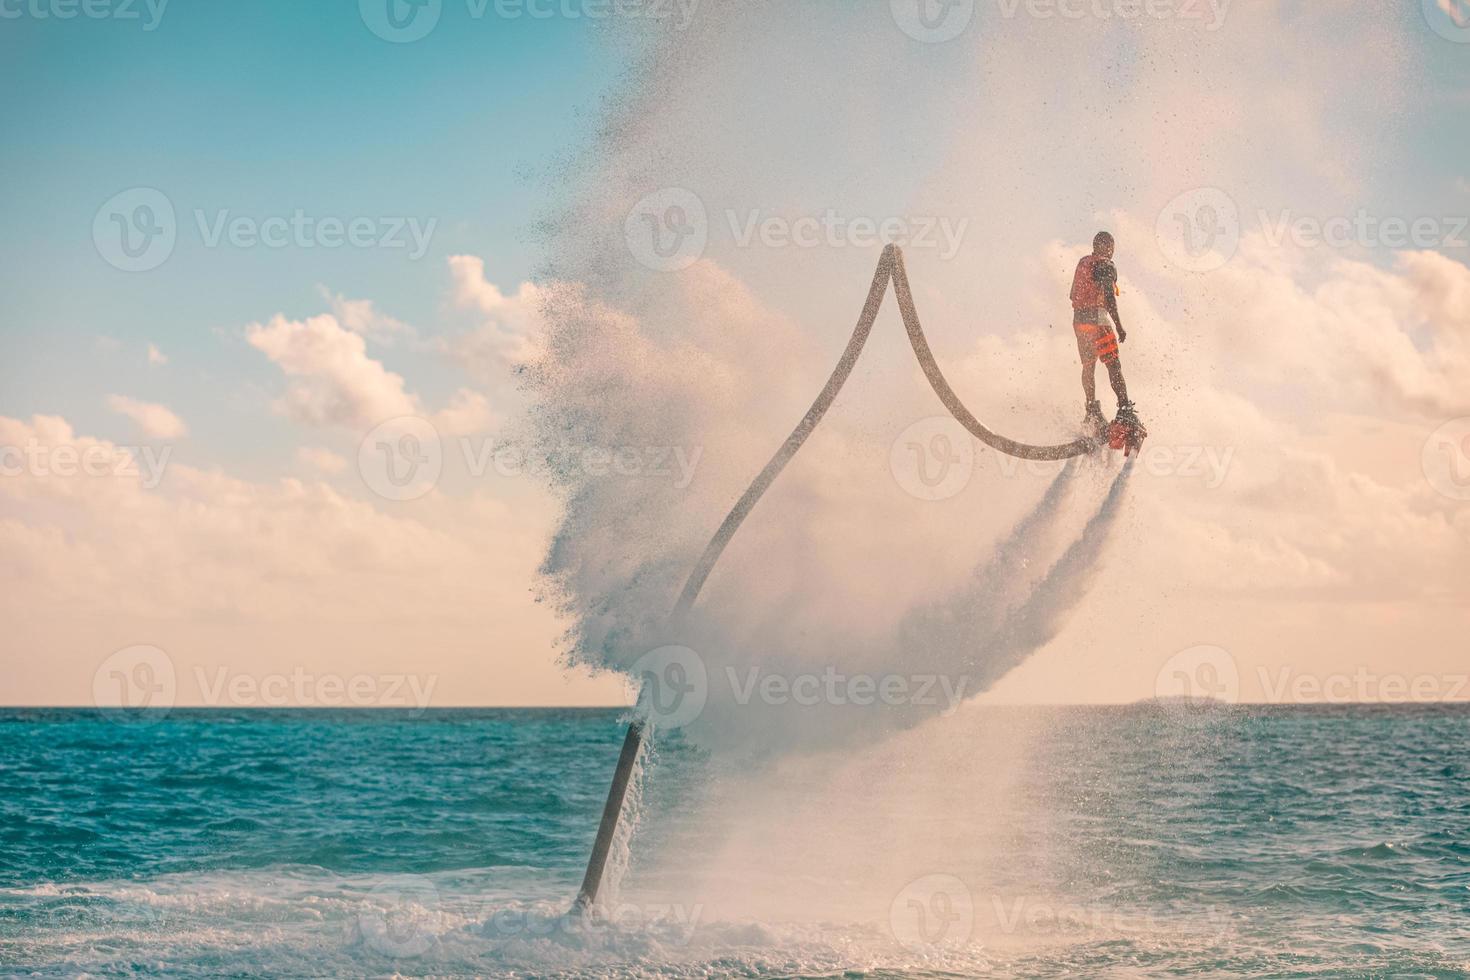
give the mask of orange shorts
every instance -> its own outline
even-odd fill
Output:
[[[1088,311],[1077,311],[1074,315],[1074,328],[1080,357],[1084,365],[1100,360],[1107,366],[1118,362],[1118,339],[1112,327],[1105,322],[1087,322],[1091,321],[1102,321],[1107,314],[1096,315]]]

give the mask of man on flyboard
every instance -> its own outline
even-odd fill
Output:
[[[1102,230],[1093,238],[1093,253],[1080,259],[1076,268],[1070,295],[1073,308],[1073,324],[1082,365],[1082,383],[1086,402],[1085,431],[1097,442],[1107,441],[1113,449],[1124,449],[1127,456],[1138,449],[1147,434],[1129,398],[1120,363],[1119,346],[1127,338],[1117,307],[1117,272],[1112,260],[1115,244],[1111,234]],[[1111,425],[1104,418],[1095,391],[1095,368],[1099,360],[1106,366],[1117,403],[1117,416]]]

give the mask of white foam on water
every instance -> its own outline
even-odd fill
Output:
[[[59,888],[9,889],[5,904],[33,924],[22,939],[0,931],[0,959],[6,971],[43,976],[244,974],[269,976],[456,975],[564,977],[693,977],[719,975],[825,976],[855,970],[906,976],[1001,976],[1073,963],[1081,972],[1117,956],[1175,957],[1196,965],[1222,962],[1234,937],[1193,923],[1074,907],[1033,888],[1030,906],[1013,908],[992,899],[970,867],[974,924],[958,941],[919,947],[896,940],[890,907],[863,911],[838,893],[798,915],[740,914],[732,903],[625,895],[591,918],[569,913],[557,886],[530,872],[449,872],[426,875],[338,875],[310,866],[232,873],[181,873],[143,881],[87,881]],[[797,868],[771,884],[795,898],[814,885]],[[1039,923],[1026,916],[1037,901],[1051,901],[1052,919]],[[889,864],[875,851],[868,863]],[[829,904],[845,914],[824,914]],[[829,877],[826,888],[845,884]]]

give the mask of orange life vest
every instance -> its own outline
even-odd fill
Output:
[[[1098,259],[1096,255],[1087,255],[1080,260],[1076,268],[1070,296],[1074,310],[1086,310],[1103,308],[1105,304],[1103,286],[1093,279],[1093,268]]]

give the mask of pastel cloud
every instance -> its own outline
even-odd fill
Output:
[[[88,703],[95,667],[114,649],[138,642],[157,644],[175,659],[182,702],[198,703],[194,669],[255,674],[276,671],[410,672],[439,679],[434,704],[566,701],[565,671],[533,651],[551,649],[558,628],[550,612],[527,594],[549,525],[552,507],[539,497],[504,503],[488,488],[453,498],[435,493],[409,506],[394,507],[311,480],[250,480],[164,458],[139,462],[117,444],[79,433],[62,417],[0,418],[0,446],[24,448],[20,464],[8,454],[0,488],[0,615],[9,623],[25,622],[27,639],[0,655],[8,679],[7,697],[23,703]],[[302,456],[322,470],[338,470],[344,461],[328,452],[303,449]],[[594,685],[571,694],[607,703],[612,686]],[[105,466],[47,465],[76,458],[108,461]],[[27,669],[41,655],[48,669]]]
[[[336,474],[345,470],[347,466],[347,460],[336,452],[320,447],[303,446],[297,449],[296,458],[303,465],[322,474]]]
[[[483,383],[498,384],[508,378],[513,370],[536,360],[542,352],[543,306],[548,300],[548,287],[524,281],[515,293],[507,295],[486,278],[483,258],[466,255],[450,256],[449,265],[453,283],[452,302],[456,307],[476,312],[484,319],[478,328],[448,341],[447,351],[470,375]]]
[[[410,325],[379,310],[371,299],[351,299],[320,286],[319,294],[329,302],[332,313],[345,329],[364,336],[379,344],[391,344],[400,338],[413,338],[416,332]]]
[[[487,395],[465,387],[455,391],[446,407],[429,413],[418,396],[407,389],[405,379],[368,353],[368,340],[414,333],[405,324],[379,314],[370,301],[330,296],[334,312],[297,321],[278,315],[265,324],[253,324],[246,329],[246,340],[279,367],[291,381],[277,405],[281,411],[302,424],[315,427],[337,426],[362,431],[394,418],[412,415],[428,418],[443,435],[467,435],[485,431],[500,420]],[[501,381],[508,377],[508,372],[501,371]]]
[[[278,315],[265,324],[252,324],[245,333],[248,342],[278,366],[292,380],[278,405],[282,411],[298,421],[311,426],[335,425],[366,429],[390,419],[420,413],[419,401],[405,390],[404,379],[368,355],[363,337],[344,328],[333,315],[324,314],[297,321]]]
[[[446,407],[433,414],[431,421],[439,433],[446,436],[470,435],[485,431],[493,426],[499,420],[486,396],[467,388],[460,388]]]
[[[187,426],[174,412],[160,404],[147,402],[116,394],[108,396],[107,403],[109,409],[130,419],[145,439],[179,439],[187,433]]]

